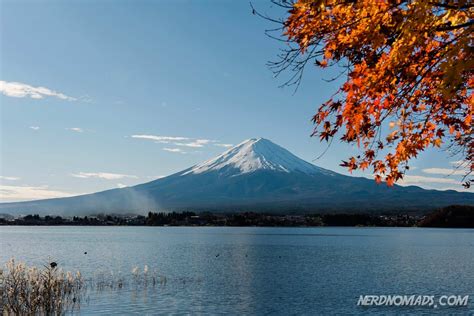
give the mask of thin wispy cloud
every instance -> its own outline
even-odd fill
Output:
[[[0,81],[0,93],[8,97],[23,98],[42,99],[46,97],[54,97],[62,100],[71,101],[76,101],[77,98],[72,97],[45,87],[36,87],[23,83],[18,82],[14,82]]]
[[[77,195],[81,193],[73,193],[50,189],[48,186],[22,186],[0,185],[0,200],[3,202],[24,201],[31,200],[44,199],[66,197]]]
[[[181,146],[197,148],[199,148],[203,147],[208,144],[212,142],[212,140],[204,139],[197,139],[193,141],[185,143],[178,142],[174,143],[174,145]]]
[[[473,189],[465,189],[462,185],[462,181],[451,177],[434,177],[414,175],[405,175],[403,179],[396,183],[403,186],[407,186],[412,185],[419,186],[425,189],[448,190],[455,190],[461,192],[473,192]]]
[[[95,172],[81,172],[77,173],[74,173],[70,175],[77,178],[93,178],[109,180],[114,180],[128,178],[137,179],[138,177],[134,175],[120,174],[115,173]]]
[[[171,144],[175,146],[195,148],[202,148],[208,145],[213,144],[216,146],[228,148],[234,146],[231,144],[223,144],[217,140],[196,138],[176,136],[165,136],[159,135],[139,134],[129,136],[132,138],[148,140],[158,143],[167,144]],[[178,151],[177,148],[169,148],[163,149],[171,152],[183,152],[182,150]]]
[[[460,181],[452,178],[442,177],[430,177],[415,175],[404,175],[403,179],[398,183],[404,185],[428,184],[435,183],[455,184],[460,184]]]
[[[169,143],[179,141],[186,141],[190,140],[190,138],[184,137],[164,136],[150,135],[131,135],[132,138],[149,140],[154,141],[160,143]]]
[[[449,176],[450,175],[464,175],[466,174],[466,170],[462,169],[442,168],[426,168],[421,170],[423,171],[421,172],[428,174],[445,175]]]
[[[40,127],[38,126],[30,126],[29,128],[36,131],[40,129]]]
[[[85,131],[81,128],[77,127],[74,127],[70,128],[65,128],[68,130],[79,133],[83,133]]]
[[[227,144],[217,143],[213,145],[220,147],[229,148],[233,146],[233,144]]]
[[[19,177],[7,176],[0,176],[0,180],[16,181],[21,179]]]
[[[154,180],[159,179],[167,176],[162,175],[159,175],[157,176],[148,176],[145,178],[150,179],[156,179]]]
[[[168,148],[166,147],[162,149],[165,151],[175,153],[180,153],[185,154],[186,152],[179,148]]]
[[[468,165],[468,161],[466,160],[458,160],[456,161],[451,161],[450,164],[455,165],[453,166],[459,167]]]

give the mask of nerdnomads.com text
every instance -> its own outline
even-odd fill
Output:
[[[367,307],[390,306],[404,307],[404,306],[440,308],[445,307],[466,307],[469,303],[469,295],[443,295],[439,296],[431,295],[360,295],[357,304],[359,306]]]

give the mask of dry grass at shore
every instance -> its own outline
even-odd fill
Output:
[[[159,285],[165,286],[168,279],[155,270],[151,271],[146,264],[142,270],[137,266],[133,267],[130,275],[99,273],[95,274],[90,278],[86,279],[79,273],[63,272],[56,262],[52,262],[40,268],[28,266],[24,263],[10,259],[5,265],[5,269],[0,269],[0,315],[61,315],[79,310],[82,301],[87,301],[87,292],[92,289],[96,293],[104,291],[114,291],[127,288],[133,291],[139,291]]]
[[[0,308],[3,315],[61,315],[69,311],[73,311],[79,309],[81,300],[85,290],[84,282],[80,273],[63,272],[54,261],[41,268],[33,267],[29,267],[24,263],[12,259],[7,262],[4,269],[0,269],[0,295],[1,303]]]

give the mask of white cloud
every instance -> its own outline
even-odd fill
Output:
[[[13,181],[20,180],[20,178],[19,177],[5,176],[0,176],[0,179],[4,180]]]
[[[40,127],[36,126],[30,126],[29,128],[36,131],[40,129]]]
[[[452,178],[448,178],[444,177],[443,178],[435,177],[430,177],[414,175],[405,175],[402,180],[398,181],[397,184],[404,185],[421,185],[440,184],[455,184],[459,185],[459,189],[462,189],[460,181]]]
[[[18,186],[0,185],[0,200],[3,202],[7,202],[20,201],[31,200],[44,199],[64,197],[78,195],[78,193],[72,193],[55,190],[51,190],[48,186]]]
[[[190,138],[184,137],[163,136],[152,135],[132,135],[131,137],[133,138],[150,140],[161,143],[167,143],[179,141],[186,141],[190,140]]]
[[[114,180],[126,178],[130,178],[137,179],[138,177],[133,175],[119,174],[113,173],[95,172],[78,172],[80,173],[71,174],[71,176],[79,178],[96,178],[110,180]]]
[[[221,144],[218,140],[195,138],[190,137],[172,136],[151,135],[145,134],[138,135],[131,135],[130,138],[136,138],[150,140],[162,144],[172,144],[176,146],[191,147],[199,148],[209,144],[213,144],[220,147],[232,147],[232,144]]]
[[[166,177],[167,176],[161,175],[157,175],[159,176],[148,176],[145,178],[150,179],[156,179],[154,180],[158,179]]]
[[[177,142],[173,144],[175,145],[180,146],[192,147],[195,148],[199,148],[203,147],[211,142],[212,142],[212,140],[204,139],[197,139],[193,141],[186,143],[181,143]]]
[[[117,183],[117,187],[119,188],[123,188],[127,187],[127,185],[122,183]]]
[[[468,172],[466,170],[462,169],[441,168],[440,168],[424,168],[426,169],[422,169],[422,172],[429,174],[446,175],[464,175]]]
[[[165,151],[176,153],[184,153],[182,154],[186,153],[186,152],[179,148],[166,148],[166,147],[162,149]]]
[[[55,97],[63,100],[72,101],[76,101],[77,99],[73,97],[68,96],[62,93],[43,87],[34,87],[27,84],[16,82],[12,82],[0,81],[0,92],[5,95],[11,97],[22,98],[27,97],[35,99],[41,99],[45,97]]]
[[[131,135],[130,137],[132,138],[149,140],[153,141],[157,143],[170,144],[176,146],[196,148],[201,148],[207,146],[205,145],[213,144],[216,146],[228,148],[234,146],[231,144],[222,144],[218,142],[220,141],[209,139],[202,139],[186,137],[168,136],[142,134],[141,134],[139,135]],[[173,152],[180,152],[184,153],[184,152],[175,148],[165,148],[162,150]]]
[[[462,185],[462,181],[456,179],[445,177],[440,178],[438,177],[430,177],[411,175],[405,175],[403,180],[398,181],[397,184],[404,186],[410,185],[414,185],[419,186],[426,189],[447,190],[454,190],[462,192],[473,192],[473,189],[465,189]]]
[[[467,160],[458,160],[456,161],[451,161],[450,164],[457,166],[462,166],[467,164]]]
[[[233,144],[222,144],[218,143],[213,145],[216,145],[214,146],[229,148],[233,146]]]
[[[73,131],[78,133],[82,133],[85,131],[81,128],[77,127],[73,127],[71,128],[65,128],[68,130]]]

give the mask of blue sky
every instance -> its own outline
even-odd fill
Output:
[[[323,157],[313,161],[327,146],[309,137],[312,130],[311,117],[318,105],[323,102],[336,90],[338,82],[325,82],[335,73],[308,68],[302,85],[295,94],[293,88],[278,88],[285,78],[275,78],[265,64],[276,57],[281,44],[264,36],[264,30],[274,25],[253,15],[247,1],[1,1],[0,92],[1,145],[0,168],[0,201],[11,201],[64,196],[91,192],[144,182],[176,172],[221,153],[226,147],[252,137],[265,137],[286,148],[302,158],[323,167],[347,174],[339,165],[341,160],[356,152],[354,147],[335,143]],[[462,190],[459,184],[461,175],[452,175],[453,162],[460,159],[437,149],[424,152],[415,162],[404,184],[414,184],[429,188]],[[263,12],[284,15],[267,1],[255,1],[254,5]],[[370,177],[371,173],[355,174]]]

